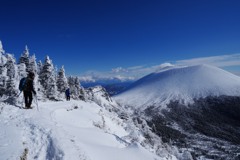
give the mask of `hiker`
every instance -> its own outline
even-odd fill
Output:
[[[29,72],[27,77],[26,80],[26,81],[23,88],[23,92],[25,100],[25,105],[26,109],[31,109],[31,106],[33,98],[32,93],[35,95],[36,95],[36,91],[34,89],[33,84],[34,78],[35,76],[33,72]]]
[[[65,91],[66,99],[68,101],[70,101],[70,89],[69,88]]]

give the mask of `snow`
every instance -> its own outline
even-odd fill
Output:
[[[0,54],[2,54],[6,51],[3,50],[3,46],[1,40],[0,43]]]
[[[132,106],[144,108],[151,105],[166,106],[172,100],[178,100],[185,104],[192,103],[194,99],[204,98],[208,96],[218,96],[222,95],[235,96],[240,96],[240,77],[223,70],[219,68],[208,65],[195,65],[197,66],[180,67],[172,66],[146,76],[134,83],[129,89],[122,93],[114,97],[118,102]]]
[[[91,101],[87,102],[71,100],[72,101],[67,101],[53,102],[49,101],[43,102],[39,102],[39,112],[36,108],[36,103],[33,109],[21,109],[21,106],[14,106],[0,102],[0,159],[18,159],[25,156],[29,159],[37,159],[41,160],[46,159],[50,160],[54,159],[63,160],[128,160],[153,160],[168,159],[166,158],[161,158],[143,147],[138,143],[124,140],[123,137],[128,136],[132,132],[126,129],[127,124],[121,119],[117,117],[116,113],[110,112],[106,109]],[[176,159],[173,155],[171,159]]]

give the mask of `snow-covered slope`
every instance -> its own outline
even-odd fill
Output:
[[[85,90],[86,96],[85,94],[86,99],[89,99],[87,100],[93,101],[99,105],[102,106],[106,107],[111,106],[115,106],[117,105],[115,101],[112,100],[112,99],[107,92],[102,86],[94,86],[96,87],[91,87]]]
[[[39,105],[40,111],[37,111],[36,108],[27,110],[16,106],[9,105],[4,103],[0,103],[0,159],[10,159],[12,160],[25,158],[31,160],[35,159],[38,160],[109,160],[146,160],[177,159],[170,155],[166,152],[163,152],[162,157],[158,157],[154,152],[150,152],[150,148],[146,150],[139,142],[131,140],[131,132],[137,132],[135,139],[136,138],[143,140],[145,139],[140,131],[131,127],[118,117],[116,113],[109,111],[93,102],[75,101],[69,101],[65,102],[40,102]]]
[[[198,65],[196,66],[184,67],[180,67],[170,68],[166,70],[156,72],[146,76],[136,82],[127,90],[119,95],[115,96],[115,99],[120,102],[128,105],[140,107],[145,106],[165,106],[172,100],[178,100],[183,103],[189,103],[193,102],[193,99],[204,98],[208,96],[218,96],[222,95],[235,96],[240,96],[240,77],[232,74],[219,68],[207,65]]]

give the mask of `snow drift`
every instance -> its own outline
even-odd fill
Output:
[[[171,101],[178,101],[184,104],[192,103],[194,99],[204,98],[210,96],[219,96],[223,95],[230,96],[240,96],[240,77],[237,76],[219,68],[213,66],[207,65],[195,65],[197,66],[181,67],[176,67],[167,69],[150,74],[142,78],[136,82],[125,91],[115,97],[116,100],[127,105],[140,107],[147,106],[165,106]]]
[[[39,102],[40,112],[35,109],[31,110],[20,109],[20,108],[3,103],[0,103],[0,127],[2,128],[0,131],[0,159],[20,159],[63,160],[110,160],[114,159],[119,160],[147,160],[156,160],[169,159],[166,157],[159,157],[136,142],[132,144],[131,139],[125,139],[125,137],[129,137],[129,132],[126,128],[130,130],[129,126],[114,113],[109,111],[93,102],[73,101],[53,102]],[[171,159],[175,160],[174,155]],[[165,154],[168,155],[167,151]]]

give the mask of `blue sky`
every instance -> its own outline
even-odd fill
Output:
[[[146,68],[159,65],[166,62],[176,63],[181,60],[191,60],[196,58],[217,56],[234,55],[240,52],[240,0],[143,0],[111,0],[107,1],[77,0],[58,1],[54,0],[23,0],[19,1],[13,0],[1,0],[0,18],[1,22],[0,29],[0,38],[6,51],[14,54],[19,57],[27,43],[31,53],[35,53],[38,60],[42,60],[48,54],[55,64],[59,66],[64,65],[66,70],[67,74],[80,75],[87,73],[103,73],[111,72],[117,68],[133,68],[139,66]],[[225,66],[227,69],[239,72],[239,64]]]

